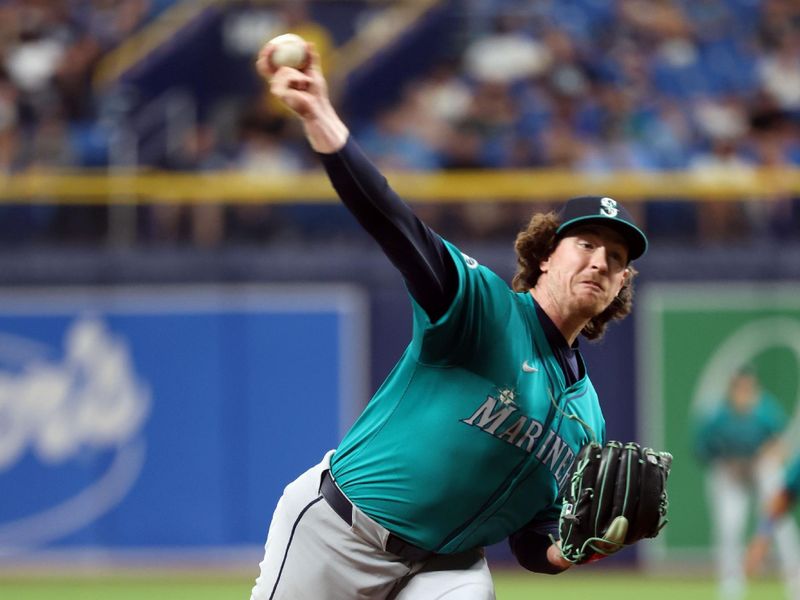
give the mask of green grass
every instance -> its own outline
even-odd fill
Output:
[[[252,582],[247,575],[217,575],[199,572],[194,575],[183,573],[179,575],[141,575],[89,577],[43,576],[0,576],[0,598],[6,600],[248,600]],[[713,600],[717,597],[714,582],[708,578],[696,577],[650,577],[634,572],[620,572],[606,573],[593,568],[583,573],[576,571],[553,577],[513,571],[508,572],[496,571],[494,575],[498,600],[530,600],[551,595],[562,600],[597,599],[612,598],[616,600]],[[783,589],[777,580],[766,579],[752,582],[747,600],[784,600]]]
[[[558,576],[546,576],[515,572],[505,573],[495,576],[496,591],[498,600],[531,600],[548,596],[565,600],[601,600],[606,598],[616,600],[714,600],[718,597],[716,583],[708,577],[648,576],[635,572],[620,572],[604,573],[593,568],[591,572],[581,572],[577,569]],[[748,589],[747,600],[784,600],[785,596],[781,585],[777,580],[765,579],[751,582]]]
[[[0,579],[0,599],[9,600],[179,600],[248,600],[252,583],[244,578],[240,580],[212,579],[201,576],[196,580],[185,578],[160,576],[149,578],[132,577],[72,578]]]

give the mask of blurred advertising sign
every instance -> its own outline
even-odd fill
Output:
[[[42,550],[107,549],[171,549],[262,545],[271,513],[284,486],[334,446],[366,400],[368,342],[366,301],[355,288],[340,285],[254,286],[240,285],[32,289],[0,292],[0,559]]]
[[[675,456],[669,483],[669,524],[656,540],[643,546],[644,555],[654,567],[665,559],[701,564],[712,558],[705,470],[693,453],[693,437],[698,418],[712,410],[723,399],[732,376],[744,367],[754,368],[764,389],[777,398],[789,420],[784,436],[790,450],[798,451],[800,438],[800,286],[767,282],[694,284],[660,284],[648,286],[640,296],[637,353],[639,357],[638,395],[640,407],[639,435],[649,444],[667,449]],[[750,510],[755,510],[755,495]]]

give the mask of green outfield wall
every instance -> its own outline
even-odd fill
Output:
[[[669,450],[675,455],[670,481],[670,523],[660,537],[644,549],[650,561],[668,559],[694,561],[709,558],[709,519],[703,468],[692,453],[692,433],[697,417],[720,400],[730,376],[745,363],[754,366],[765,388],[778,398],[790,419],[790,424],[785,436],[788,446],[797,452],[800,446],[800,284],[750,283],[654,284],[642,291],[638,334],[639,378],[638,395],[641,408],[638,427],[641,437]]]

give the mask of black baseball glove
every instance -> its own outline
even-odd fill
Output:
[[[655,537],[667,522],[668,499],[666,485],[672,461],[671,454],[641,447],[635,442],[624,443],[610,441],[604,446],[593,442],[584,447],[578,454],[564,501],[559,523],[562,553],[565,559],[574,564],[586,563],[611,554],[645,537]]]

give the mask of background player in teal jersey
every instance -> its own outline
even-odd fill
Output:
[[[747,575],[754,575],[760,570],[768,553],[777,528],[787,519],[791,519],[789,512],[797,503],[800,496],[800,453],[797,453],[788,465],[784,473],[780,488],[764,505],[756,532],[749,544],[745,563]],[[800,600],[800,556],[791,556],[785,557],[780,555],[781,549],[777,548],[781,559],[786,588],[787,598],[791,600]]]
[[[589,441],[605,442],[605,422],[576,341],[580,334],[592,340],[602,336],[609,321],[625,317],[632,308],[633,261],[644,253],[648,241],[624,208],[609,197],[589,196],[570,200],[559,213],[536,214],[517,239],[518,269],[512,287],[427,227],[394,192],[360,150],[331,105],[317,61],[302,71],[285,67],[273,73],[266,59],[267,47],[257,66],[270,81],[271,92],[299,116],[308,141],[318,154],[339,197],[400,272],[408,289],[413,312],[413,335],[407,350],[338,447],[286,487],[273,516],[252,599],[448,598],[491,599],[495,594],[482,547],[508,538],[517,559],[530,570],[557,574],[570,566],[548,535],[557,535],[561,492],[577,454]]]
[[[776,490],[781,478],[782,448],[780,435],[785,429],[787,418],[777,399],[763,389],[754,370],[748,366],[733,375],[729,383],[726,397],[699,422],[696,432],[696,454],[707,468],[707,495],[711,521],[714,549],[720,584],[720,598],[737,600],[745,595],[744,543],[752,498],[763,504]],[[787,574],[795,567],[800,549],[797,528],[789,519],[776,523],[773,534],[780,548]]]

